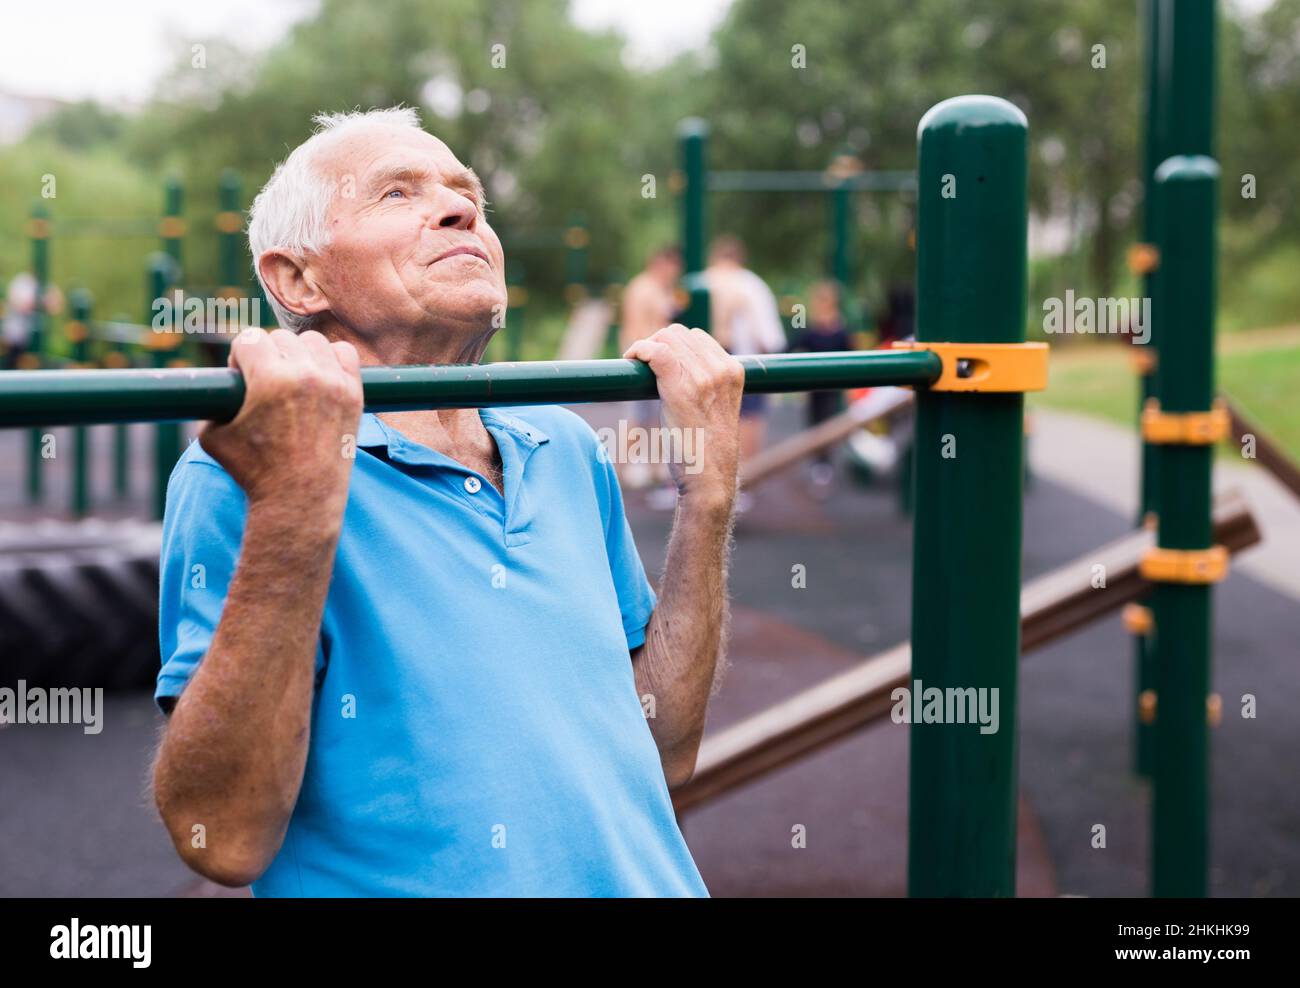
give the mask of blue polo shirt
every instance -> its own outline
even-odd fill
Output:
[[[505,497],[482,476],[365,414],[361,421],[348,502],[320,631],[310,746],[302,786],[281,850],[252,889],[261,896],[701,896],[707,894],[675,820],[658,752],[636,690],[629,651],[641,645],[656,600],[634,545],[615,475],[589,425],[567,409],[552,406],[479,412],[502,454]],[[246,513],[246,498],[231,476],[195,442],[179,461],[169,483],[163,536],[160,606],[161,669],[155,694],[164,710],[181,693],[209,647],[237,561]]]

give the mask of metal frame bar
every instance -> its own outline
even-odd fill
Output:
[[[0,373],[0,427],[43,426],[149,421],[230,420],[238,412],[244,396],[243,378],[235,370],[223,369],[36,371]],[[366,407],[371,411],[577,403],[650,399],[658,396],[653,374],[644,362],[621,360],[556,361],[403,367],[369,367],[362,370]],[[936,354],[920,351],[870,351],[738,358],[746,370],[745,390],[755,394],[892,385],[926,385],[940,376],[941,360]]]

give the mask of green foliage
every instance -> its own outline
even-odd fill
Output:
[[[911,169],[917,120],[930,105],[954,94],[982,91],[1002,95],[1024,108],[1031,121],[1031,196],[1036,212],[1065,230],[1067,252],[1034,262],[1030,299],[1074,289],[1084,295],[1134,294],[1122,260],[1139,216],[1140,52],[1138,13],[1128,0],[1102,0],[1062,6],[1023,0],[804,0],[737,0],[709,44],[654,71],[629,67],[619,37],[580,30],[569,21],[567,0],[323,0],[318,9],[267,52],[255,53],[208,39],[197,62],[188,45],[144,111],[127,117],[81,103],[49,119],[22,144],[0,151],[0,177],[12,191],[0,205],[2,229],[19,232],[43,173],[59,176],[55,214],[157,217],[166,174],[185,176],[186,280],[203,287],[218,284],[214,217],[219,172],[230,165],[244,175],[245,205],[285,154],[310,134],[316,112],[402,103],[420,107],[426,124],[484,177],[493,206],[492,221],[506,241],[559,232],[580,214],[590,227],[590,280],[627,279],[650,249],[676,237],[678,218],[669,178],[676,165],[675,123],[693,113],[712,123],[711,159],[716,169],[824,169],[840,150],[851,150],[870,169]],[[1221,28],[1219,147],[1224,168],[1223,299],[1225,327],[1286,322],[1300,309],[1297,176],[1300,149],[1300,0],[1281,0],[1252,19],[1229,7]],[[711,230],[740,232],[750,244],[754,265],[782,291],[799,288],[826,270],[828,205],[824,194],[715,194]],[[911,281],[913,205],[904,194],[872,193],[856,197],[858,294],[877,310],[891,285]],[[139,312],[144,260],[156,236],[121,241],[55,241],[55,275],[65,286],[82,279],[99,295],[98,313]],[[559,296],[564,252],[554,247],[510,250],[511,262],[535,298]],[[25,237],[0,238],[0,281],[27,264]],[[1258,198],[1242,198],[1240,178],[1253,174]]]

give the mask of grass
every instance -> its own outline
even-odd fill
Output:
[[[1300,461],[1300,329],[1240,332],[1221,338],[1216,366],[1218,389],[1294,457]],[[1088,344],[1054,347],[1048,391],[1029,396],[1031,406],[1054,408],[1085,414],[1136,429],[1138,398],[1138,378],[1129,364],[1127,347]]]

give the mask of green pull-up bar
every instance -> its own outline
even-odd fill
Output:
[[[238,412],[245,393],[240,373],[223,369],[43,371],[0,372],[0,427],[76,425],[140,421],[229,420]],[[658,397],[653,374],[643,362],[621,359],[362,368],[366,408],[371,411],[577,403],[647,399]],[[926,351],[872,351],[741,357],[747,393],[768,393],[828,390],[887,385],[926,385],[940,377],[942,358]]]

